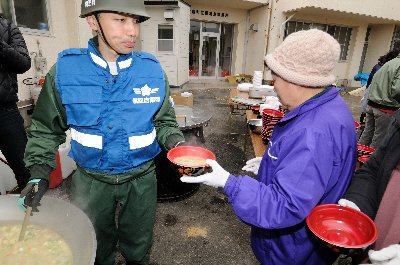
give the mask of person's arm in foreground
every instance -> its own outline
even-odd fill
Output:
[[[32,116],[32,123],[28,131],[28,141],[25,152],[25,160],[26,166],[30,169],[31,177],[27,187],[22,191],[19,204],[22,209],[26,209],[26,206],[31,204],[35,209],[39,203],[41,198],[47,190],[50,179],[50,174],[56,167],[56,154],[59,145],[65,142],[65,132],[68,128],[66,122],[65,108],[62,106],[60,97],[55,86],[55,67],[54,65],[47,75]],[[39,185],[39,190],[36,195],[32,195],[34,184]]]
[[[291,135],[291,139],[285,139],[284,143],[279,148],[279,153],[287,155],[278,156],[277,164],[274,174],[274,178],[271,184],[267,185],[248,176],[232,176],[214,161],[207,161],[214,171],[197,177],[181,177],[182,182],[201,183],[216,187],[223,187],[236,214],[242,221],[255,226],[267,229],[285,228],[302,222],[313,208],[318,204],[326,192],[329,183],[336,183],[339,179],[330,179],[332,171],[333,159],[326,150],[331,150],[333,145],[329,137],[322,134],[310,133],[305,130],[295,135]],[[265,155],[269,156],[269,149]],[[326,145],[325,149],[319,148]]]

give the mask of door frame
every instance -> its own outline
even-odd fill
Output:
[[[220,42],[220,33],[210,32],[203,32],[201,31],[200,35],[200,39],[201,41],[199,47],[199,73],[198,78],[205,79],[216,79],[218,78],[218,74],[220,70],[219,67],[219,62]],[[202,67],[203,49],[204,37],[210,37],[217,38],[217,44],[215,54],[216,58],[215,59],[215,72],[213,76],[203,76],[202,73]]]

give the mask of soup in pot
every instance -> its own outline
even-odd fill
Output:
[[[6,225],[4,226],[0,226],[0,265],[18,265],[22,264],[27,265],[73,265],[73,258],[71,250],[62,237],[54,231],[50,229],[35,225],[27,225],[25,236],[23,241],[18,241],[19,236],[21,229],[21,225]]]

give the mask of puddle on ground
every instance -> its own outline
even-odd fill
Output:
[[[167,214],[164,218],[164,225],[167,226],[174,226],[177,222],[178,220],[176,216],[174,215]]]
[[[206,228],[198,227],[189,227],[186,231],[186,236],[189,237],[206,237],[208,233],[208,230]]]

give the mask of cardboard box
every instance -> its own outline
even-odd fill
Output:
[[[185,92],[183,93],[179,92],[175,92],[171,93],[171,98],[172,96],[175,105],[192,106],[193,106],[193,94],[191,93]]]

